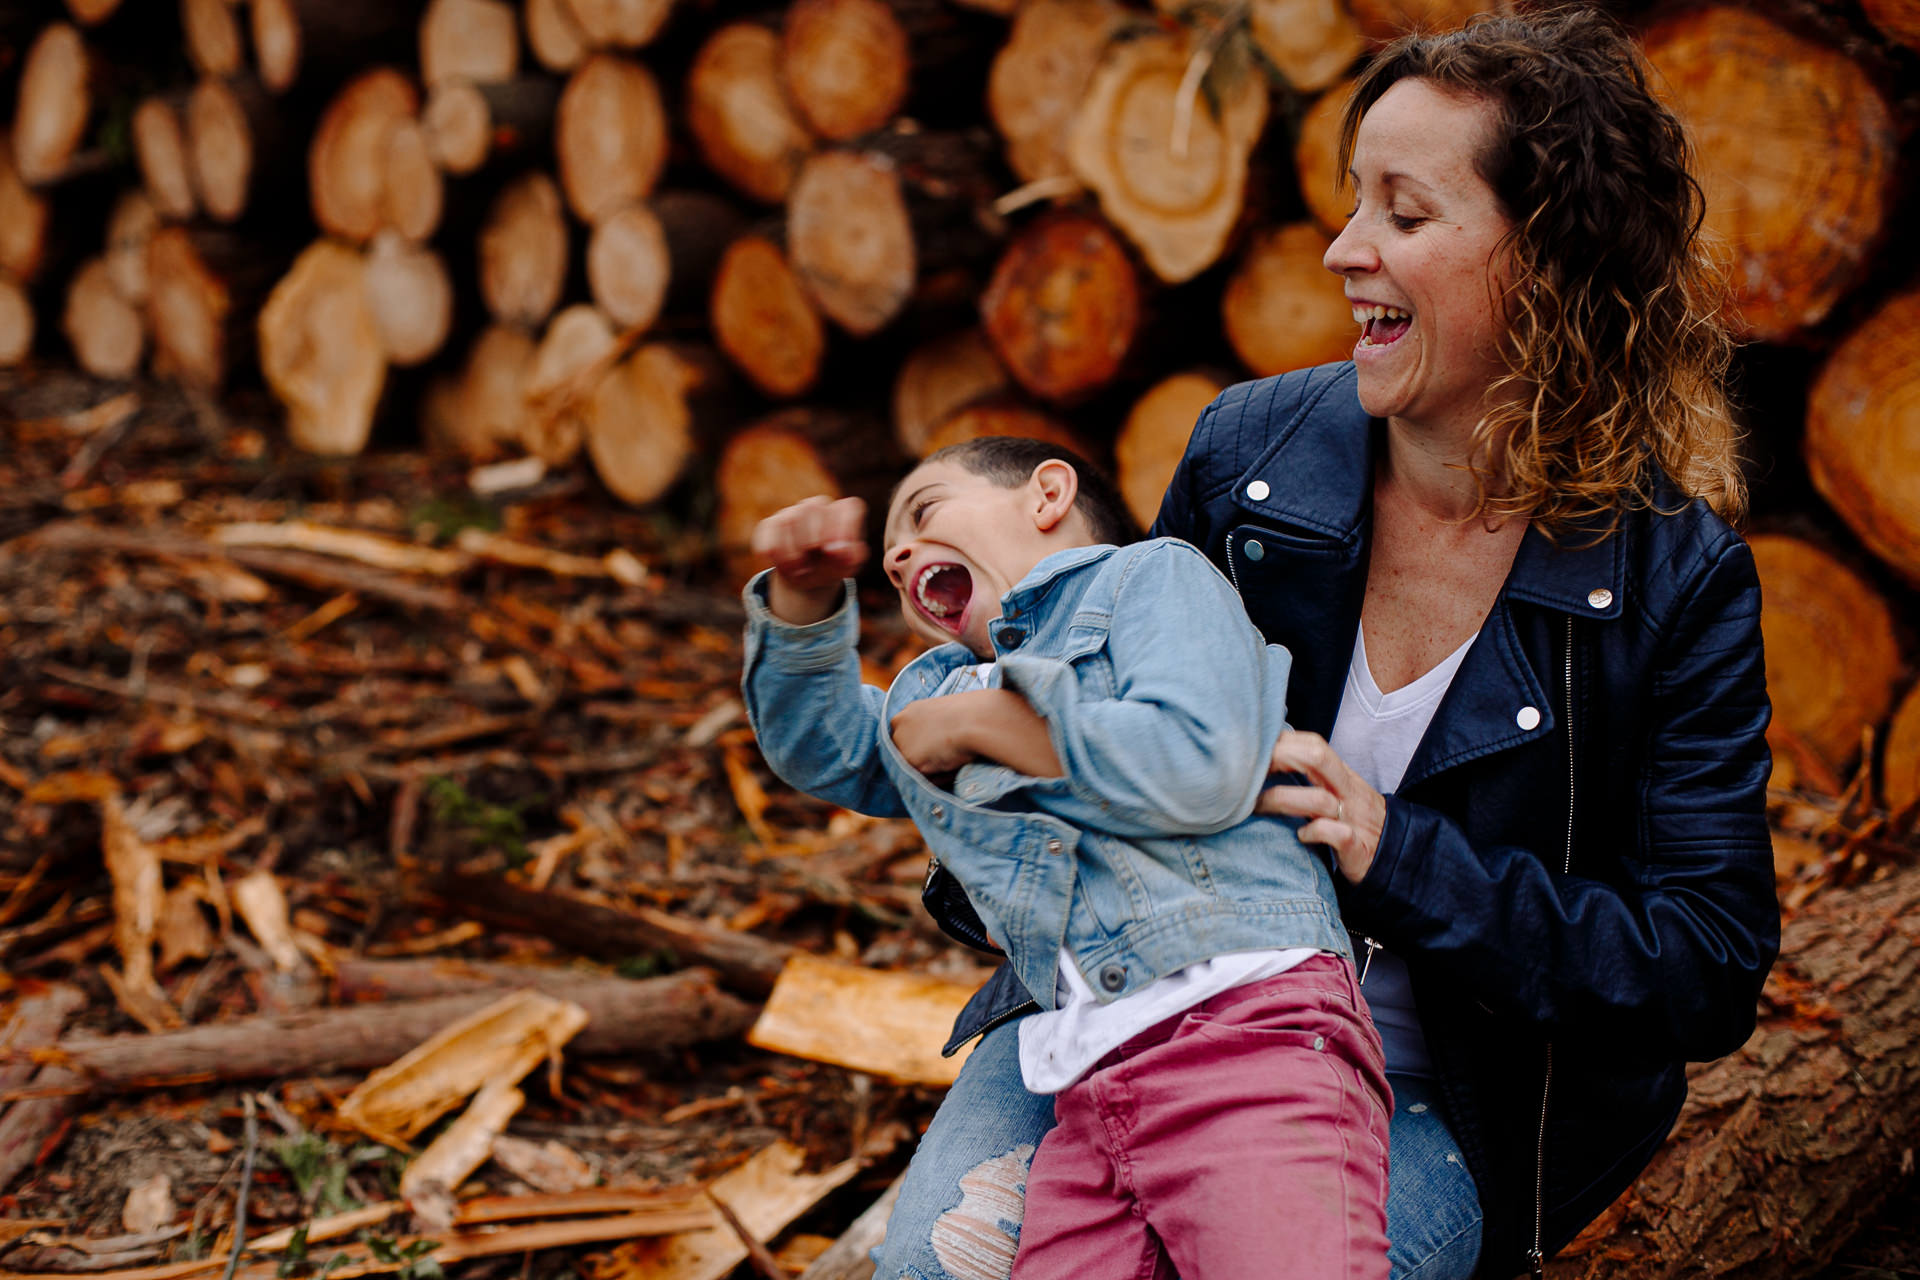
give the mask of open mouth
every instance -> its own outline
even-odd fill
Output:
[[[1362,325],[1362,335],[1359,344],[1359,348],[1384,347],[1398,341],[1411,328],[1411,313],[1395,308],[1378,305],[1367,306],[1353,306],[1352,311],[1355,322]]]
[[[960,633],[973,588],[970,572],[958,564],[944,563],[927,566],[914,580],[911,594],[923,615],[936,624],[956,634]]]

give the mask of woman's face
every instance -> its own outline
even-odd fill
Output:
[[[1486,412],[1486,387],[1507,369],[1500,355],[1504,325],[1496,311],[1501,285],[1501,241],[1512,227],[1495,194],[1474,168],[1475,159],[1495,122],[1495,107],[1486,100],[1446,93],[1425,80],[1404,80],[1392,85],[1364,116],[1357,131],[1351,173],[1357,207],[1323,259],[1327,268],[1345,279],[1345,293],[1363,330],[1354,351],[1361,404],[1372,415],[1432,428],[1470,428]]]

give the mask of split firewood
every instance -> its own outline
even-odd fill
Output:
[[[464,1180],[489,1159],[494,1143],[503,1136],[505,1129],[524,1104],[526,1096],[502,1075],[484,1083],[468,1107],[410,1163],[402,1173],[399,1190],[418,1222],[431,1230],[451,1226],[458,1208],[453,1195]]]
[[[1478,13],[1504,11],[1507,0],[1348,0],[1353,16],[1367,39],[1377,44],[1386,42],[1411,31],[1436,32],[1456,29]]]
[[[1110,43],[1133,15],[1113,0],[1032,0],[1017,10],[1007,41],[996,56],[988,79],[987,102],[990,117],[1005,141],[1008,166],[1025,182],[1070,179],[1063,195],[1078,187],[1066,155],[1067,137],[1094,73]]]
[[[547,326],[528,369],[523,391],[527,410],[521,425],[521,443],[527,451],[552,466],[566,465],[577,455],[585,440],[585,424],[581,412],[591,399],[600,380],[621,357],[625,345],[605,315],[592,305],[579,304],[563,309]]]
[[[398,164],[404,178],[418,178],[419,174],[406,172],[406,146],[403,142],[394,156],[389,142],[398,127],[414,122],[420,107],[418,92],[406,75],[389,68],[375,68],[352,79],[333,97],[313,134],[308,150],[308,183],[314,218],[325,232],[360,244],[370,238],[388,219],[390,165]],[[418,192],[403,193],[409,206],[419,201]]]
[[[105,236],[104,255],[109,277],[119,295],[128,303],[138,307],[144,304],[148,295],[147,248],[152,235],[160,224],[158,211],[144,191],[134,190],[121,194],[109,216]]]
[[[1784,1280],[1817,1272],[1901,1176],[1920,1126],[1920,1041],[1914,1033],[1920,974],[1920,873],[1909,867],[1875,883],[1817,894],[1784,926],[1780,958],[1767,981],[1759,1027],[1739,1053],[1690,1071],[1690,1097],[1670,1138],[1635,1184],[1548,1267],[1553,1280],[1673,1280],[1702,1274],[1706,1258],[1714,1275]]]
[[[451,396],[442,412],[430,414],[425,423],[425,436],[431,447],[452,452],[475,462],[492,461],[517,450],[526,414],[525,383],[537,347],[532,335],[513,325],[493,324],[482,331],[470,349],[464,370],[450,381]]]
[[[905,1177],[903,1172],[878,1199],[858,1216],[832,1245],[809,1264],[797,1280],[872,1280],[875,1269],[871,1254],[884,1240],[886,1226],[900,1192]]]
[[[516,8],[503,0],[431,0],[419,22],[419,62],[421,81],[430,89],[455,78],[476,84],[513,80],[518,72],[519,48],[519,23]]]
[[[1343,82],[1319,97],[1302,116],[1294,154],[1296,172],[1302,197],[1314,221],[1330,236],[1340,233],[1352,204],[1345,174],[1338,160],[1338,144],[1342,117],[1353,87],[1351,82]]]
[[[936,426],[966,404],[1006,389],[1008,377],[982,331],[974,327],[930,341],[915,349],[901,365],[895,379],[892,400],[892,422],[896,440],[908,457],[924,457],[929,451],[925,444]]]
[[[852,1159],[811,1176],[800,1172],[804,1153],[782,1141],[755,1154],[747,1163],[719,1177],[708,1188],[712,1198],[725,1204],[744,1229],[760,1242],[772,1238],[832,1191],[857,1175],[862,1163]],[[659,1239],[640,1240],[623,1245],[600,1258],[587,1260],[586,1273],[598,1280],[723,1280],[748,1259],[749,1251],[731,1226],[722,1224],[700,1231]]]
[[[612,214],[593,229],[586,252],[587,279],[594,302],[609,319],[622,328],[641,332],[654,323],[666,298],[672,266],[666,234],[658,218],[645,203],[635,203]]]
[[[897,113],[907,93],[910,72],[908,38],[891,8],[882,0],[795,0],[786,8],[781,45],[781,67],[790,99],[814,133],[830,141],[847,141],[879,128]]]
[[[928,434],[925,443],[928,454],[970,440],[989,437],[1025,437],[1057,445],[1086,458],[1093,457],[1094,451],[1082,436],[1050,415],[1007,395],[991,395],[971,402],[940,420]]]
[[[181,23],[187,54],[196,71],[203,77],[226,77],[235,75],[243,68],[244,48],[238,7],[223,0],[180,0]]]
[[[603,52],[588,59],[570,78],[557,106],[554,143],[560,179],[569,207],[591,226],[647,197],[661,176],[667,153],[667,117],[656,80],[641,63]]]
[[[1879,240],[1897,180],[1898,134],[1890,107],[1860,66],[1841,52],[1804,39],[1756,12],[1721,6],[1674,15],[1655,24],[1644,36],[1645,50],[1693,141],[1706,194],[1706,225],[1720,243],[1734,247],[1728,269],[1735,297],[1734,319],[1748,334],[1765,342],[1786,340],[1819,324],[1868,267],[1868,252]]]
[[[1358,334],[1339,278],[1327,271],[1323,259],[1331,242],[1316,226],[1304,222],[1287,225],[1259,235],[1247,246],[1222,297],[1223,328],[1237,356],[1257,376],[1263,377],[1349,358]]]
[[[1139,250],[1147,266],[1163,281],[1176,284],[1191,278],[1218,260],[1243,209],[1248,158],[1266,126],[1268,93],[1263,77],[1243,53],[1231,74],[1219,70],[1211,94],[1203,93],[1203,77],[1192,74],[1206,52],[1172,36],[1150,35],[1111,46],[1096,70],[1068,135],[1067,152],[1074,174],[1098,195],[1103,213]]]
[[[746,236],[735,242],[720,261],[711,293],[710,324],[717,345],[754,385],[771,397],[786,398],[805,394],[817,380],[826,349],[826,333],[819,314],[779,246],[761,236]]]
[[[351,62],[359,68],[383,57],[397,57],[403,52],[394,42],[401,33],[411,34],[417,6],[393,4],[383,0],[248,0],[251,36],[256,66],[263,84],[273,93],[285,93],[306,70],[311,81],[314,71]]]
[[[788,258],[821,313],[857,338],[875,333],[895,317],[910,298],[917,272],[915,240],[895,165],[881,157],[842,150],[815,154],[804,163],[788,198],[786,229]]]
[[[11,129],[12,160],[22,181],[35,186],[55,181],[65,175],[84,134],[93,109],[91,82],[93,74],[92,58],[77,28],[57,21],[46,26],[32,42],[21,65]]]
[[[387,365],[384,343],[368,297],[362,255],[338,243],[321,239],[306,250],[272,292],[258,318],[260,365],[268,385],[288,411],[288,436],[296,447],[319,454],[354,454],[364,448],[385,382]]]
[[[81,368],[98,377],[120,379],[132,376],[137,370],[146,345],[147,330],[144,310],[126,299],[114,285],[108,259],[96,256],[82,265],[68,286],[61,327]]]
[[[641,47],[653,39],[673,9],[674,0],[561,0],[591,47],[629,49]]]
[[[478,238],[480,292],[490,314],[496,319],[533,327],[544,323],[557,305],[567,277],[568,235],[558,187],[546,173],[530,172],[505,186],[496,197]]]
[[[1868,548],[1911,581],[1920,582],[1920,469],[1909,464],[1911,443],[1920,427],[1920,381],[1911,358],[1915,322],[1920,320],[1920,288],[1909,287],[1888,299],[1831,353],[1813,385],[1807,406],[1804,454],[1813,485]]]
[[[146,193],[161,216],[176,221],[191,219],[199,210],[186,140],[187,136],[182,111],[184,97],[175,94],[150,96],[139,103],[132,115],[130,125],[134,151]]]
[[[1143,529],[1151,525],[1202,411],[1224,389],[1226,381],[1210,373],[1191,371],[1175,374],[1159,382],[1136,402],[1114,442],[1116,481],[1130,511]]]
[[[295,939],[284,894],[271,872],[257,869],[234,883],[230,890],[233,907],[277,969],[286,972],[294,971],[306,964],[301,949]]]
[[[747,1040],[758,1047],[844,1067],[904,1083],[946,1086],[956,1078],[968,1051],[942,1058],[940,1051],[958,1014],[979,986],[913,973],[882,971],[828,961],[798,953],[785,966]]]
[[[412,242],[390,227],[375,234],[364,257],[363,277],[368,303],[387,361],[405,368],[426,361],[440,350],[452,325],[454,285],[438,252]]]
[[[589,54],[590,48],[585,35],[572,15],[569,0],[525,0],[523,11],[528,44],[537,59],[547,70],[564,74],[575,70]]]
[[[805,158],[813,150],[813,140],[788,97],[781,70],[781,37],[757,23],[739,22],[719,28],[703,43],[686,76],[686,121],[706,164],[739,190],[759,201],[784,203]]]
[[[35,317],[31,301],[24,287],[8,273],[0,270],[0,367],[10,367],[23,361],[31,350],[35,329]]]
[[[386,1066],[444,1028],[499,1001],[498,990],[465,995],[252,1017],[152,1034],[114,1036],[72,1035],[32,1056],[75,1072],[93,1089],[127,1089],[187,1080],[234,1080],[294,1074],[362,1071]],[[739,1036],[752,1021],[754,1008],[717,989],[710,972],[693,970],[641,981],[607,978],[594,985],[568,985],[565,998],[585,1009],[590,1021],[573,1041],[575,1052],[588,1056],[629,1054]]]
[[[1071,402],[1099,389],[1118,375],[1141,325],[1142,291],[1133,263],[1115,233],[1102,221],[1081,212],[1051,214],[1022,231],[1005,250],[980,301],[983,328],[1005,369],[1028,391],[1055,402]]]
[[[590,1020],[583,1007],[535,992],[519,991],[505,996],[436,1032],[397,1060],[373,1073],[341,1102],[338,1114],[346,1122],[393,1145],[403,1144],[481,1089],[513,1085],[542,1063],[557,1059],[560,1049]]]
[[[1890,708],[1903,666],[1890,609],[1871,585],[1837,559],[1808,542],[1780,535],[1757,535],[1750,540],[1764,595],[1761,621],[1765,644],[1768,690],[1776,716],[1834,769],[1842,768],[1858,750],[1862,728],[1880,724]],[[1832,643],[1835,636],[1847,637],[1843,648]]]
[[[50,208],[47,199],[26,186],[13,162],[11,142],[4,132],[0,132],[0,271],[24,283],[31,283],[38,274],[46,256]]]
[[[1890,720],[1884,740],[1882,771],[1882,795],[1887,808],[1896,815],[1906,815],[1920,800],[1920,685],[1909,689]]]
[[[793,948],[720,926],[680,918],[652,908],[618,906],[560,892],[530,890],[501,878],[448,871],[434,878],[434,892],[459,911],[503,928],[564,940],[569,948],[581,954],[616,960],[665,951],[683,962],[712,966],[729,986],[748,994],[763,995],[771,989]]]
[[[587,448],[599,478],[615,496],[632,505],[645,505],[661,497],[679,480],[698,451],[700,418],[713,416],[695,407],[696,403],[718,391],[723,380],[715,359],[684,346],[655,343],[642,346],[603,376],[580,411]]]

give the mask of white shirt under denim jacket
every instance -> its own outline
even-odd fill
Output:
[[[1232,952],[1307,947],[1352,958],[1327,863],[1279,819],[1250,816],[1284,720],[1288,654],[1263,642],[1230,584],[1196,549],[1176,539],[1159,539],[1125,546],[1077,548],[1049,555],[1002,599],[1002,617],[990,629],[1000,683],[1022,693],[1045,720],[1065,777],[1043,780],[983,761],[962,767],[945,791],[908,764],[887,732],[893,715],[912,701],[941,694],[978,658],[956,642],[914,658],[886,691],[861,683],[853,586],[834,616],[806,627],[783,623],[766,609],[764,573],[748,584],[743,690],[749,716],[769,767],[796,789],[862,813],[912,817],[935,856],[953,872],[1041,1008],[1054,1009],[1063,948],[1104,1003],[1124,997],[1190,965]]]

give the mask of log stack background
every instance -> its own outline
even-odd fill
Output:
[[[1318,262],[1347,209],[1330,163],[1345,82],[1366,50],[1410,23],[1456,23],[1479,4],[1450,0],[793,0],[781,8],[668,0],[37,0],[0,11],[0,380],[73,365],[108,383],[148,376],[179,384],[202,415],[271,416],[271,444],[291,455],[434,450],[473,466],[592,477],[607,503],[657,511],[701,529],[710,566],[739,579],[746,531],[766,512],[813,492],[881,495],[917,455],[972,434],[1054,437],[1112,465],[1138,514],[1148,519],[1200,407],[1226,383],[1343,357],[1355,334],[1337,282]],[[1621,5],[1693,132],[1746,339],[1736,373],[1752,468],[1780,793],[1834,798],[1872,839],[1905,840],[1920,812],[1920,237],[1920,10],[1909,0],[1760,0],[1752,4]],[[1782,838],[1786,891],[1860,873],[1864,843]]]

